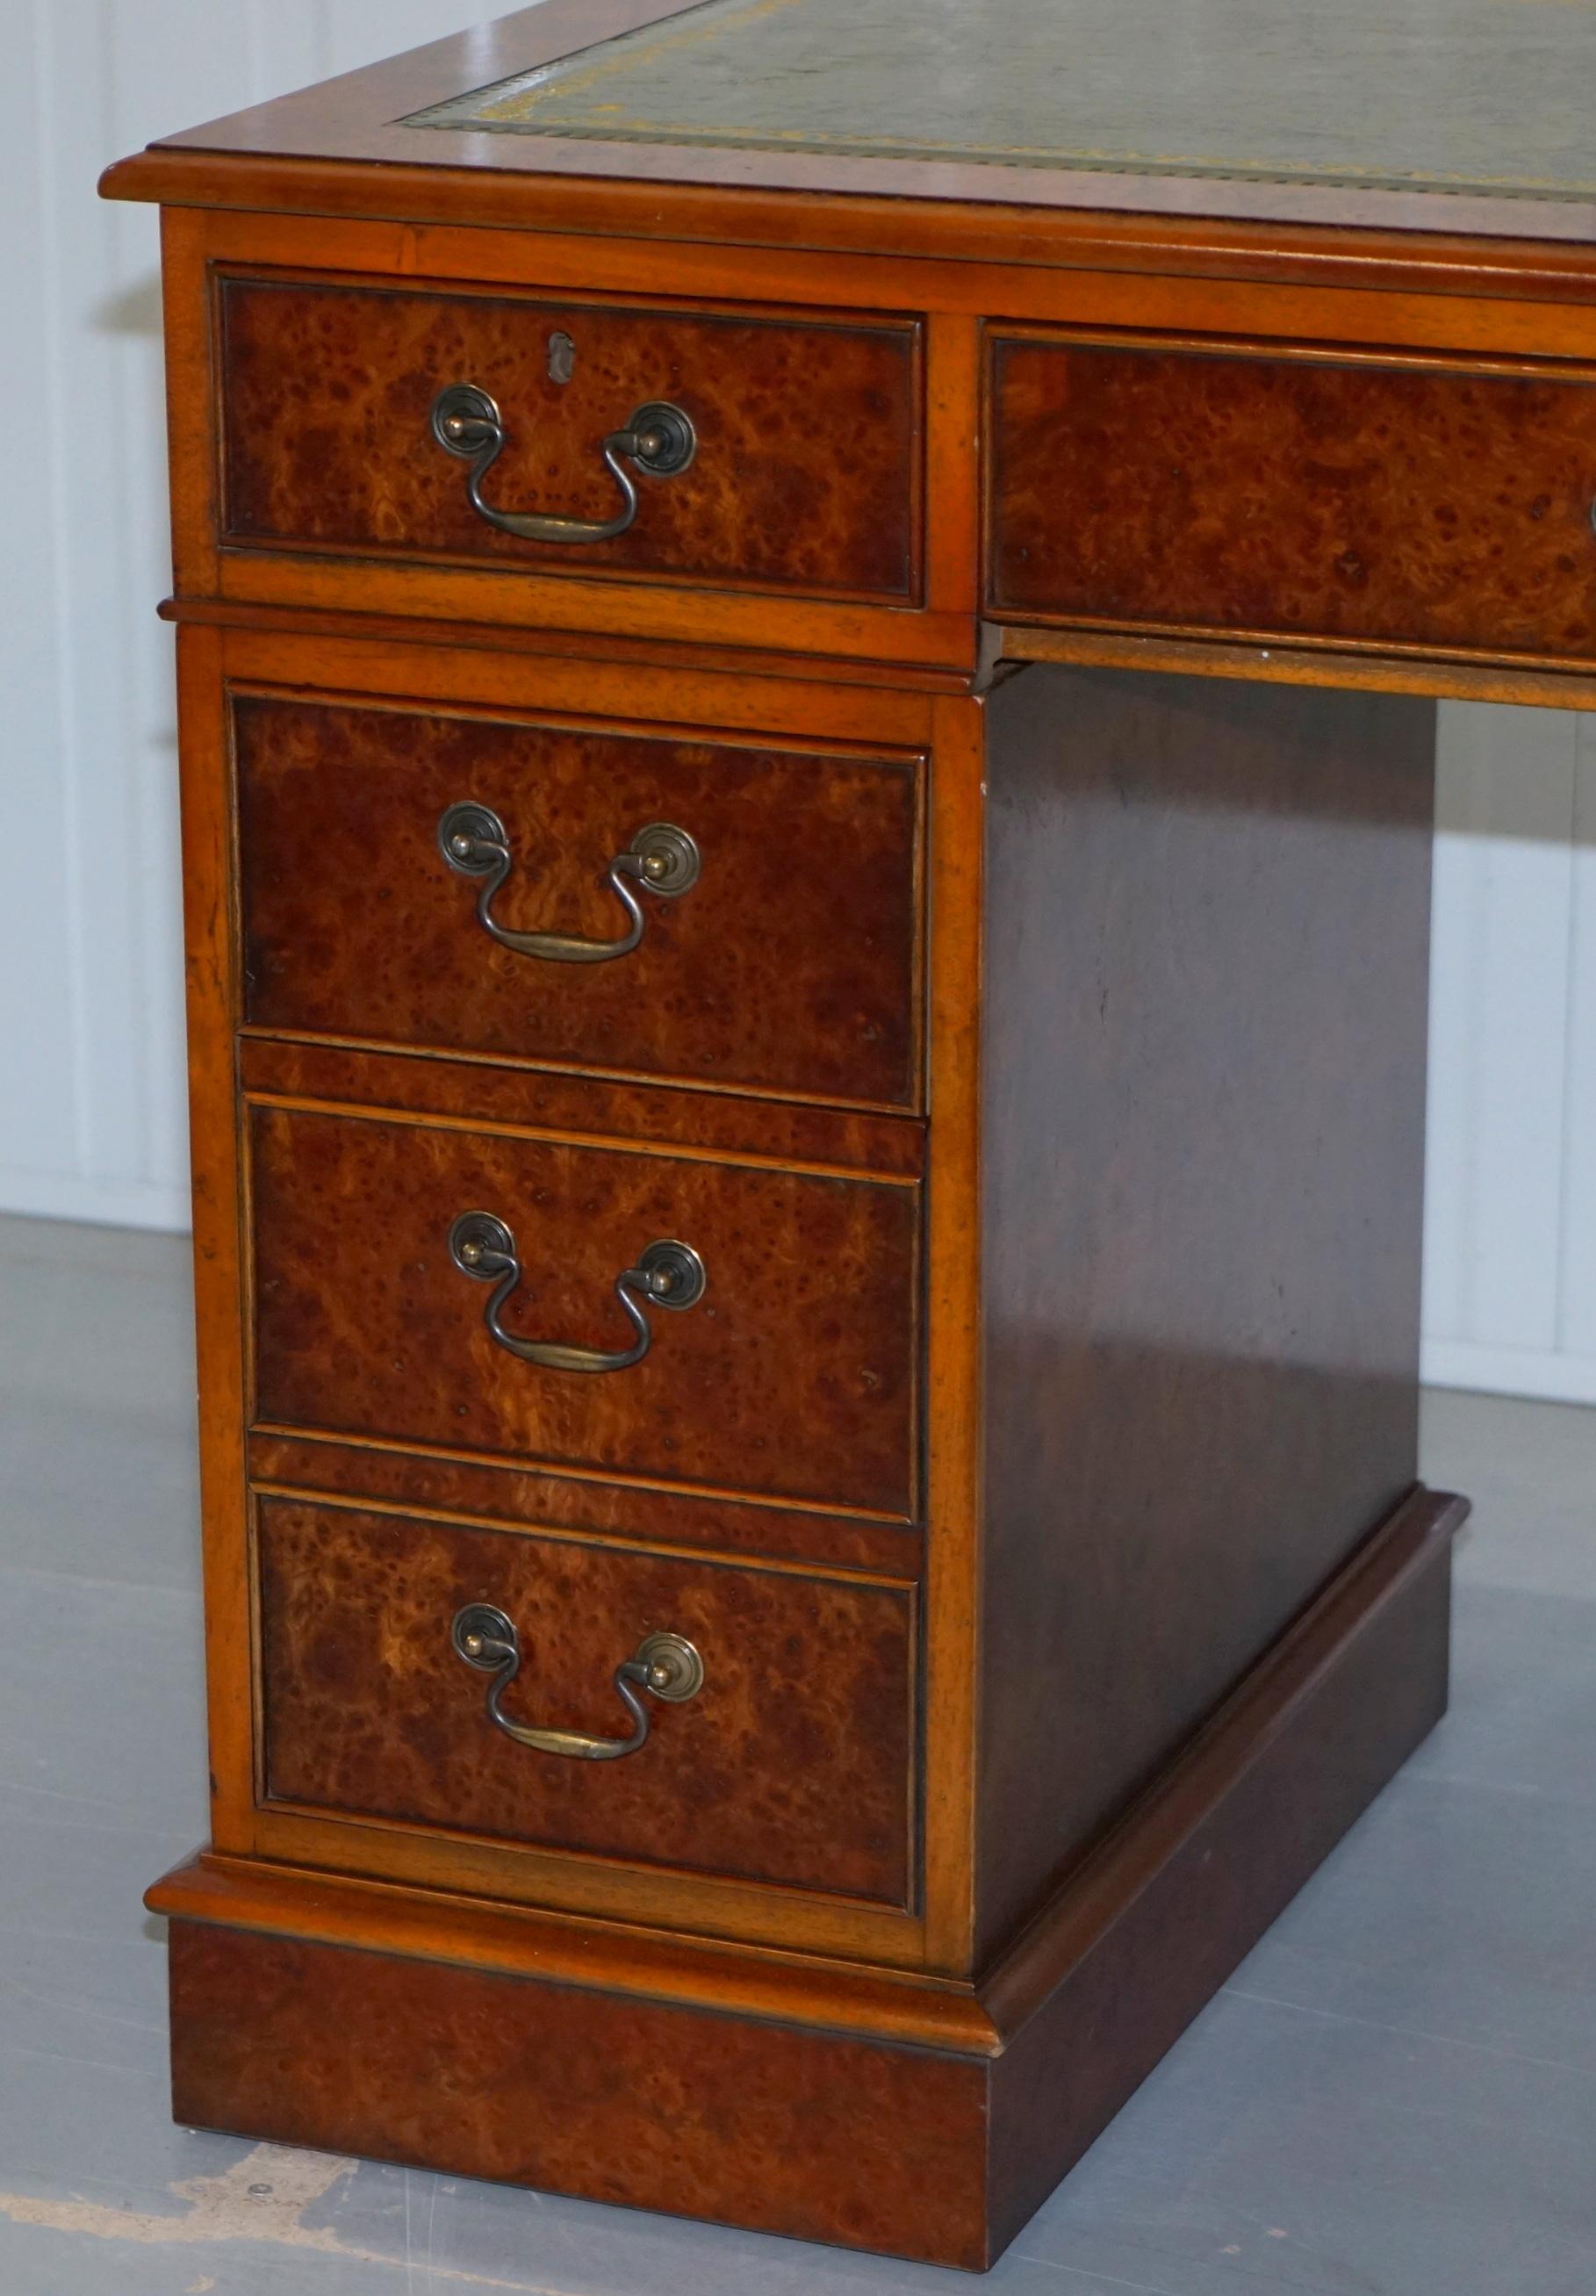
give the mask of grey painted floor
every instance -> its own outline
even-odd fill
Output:
[[[0,2296],[434,2296],[476,2289],[555,2296],[950,2296],[958,2276],[466,2183],[178,2131],[168,2120],[160,1929],[140,1911],[142,1886],[191,1848],[205,1826],[185,1248],[171,1240],[0,1220]],[[1455,1710],[990,2277],[997,2296],[1592,2296],[1596,2262],[1596,1412],[1436,1395],[1429,1402],[1426,1472],[1479,1501],[1461,1555]]]

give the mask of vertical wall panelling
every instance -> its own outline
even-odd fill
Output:
[[[1567,1387],[1585,1398],[1596,1398],[1596,718],[1582,719],[1578,779],[1576,795],[1570,980],[1567,1054],[1566,1143],[1563,1174],[1564,1220],[1561,1259],[1562,1283],[1556,1353],[1568,1374]]]
[[[29,451],[6,456],[0,492],[6,543],[0,631],[0,781],[9,828],[0,851],[0,1209],[176,1226],[186,1219],[170,642],[147,609],[168,582],[155,226],[147,209],[98,204],[94,182],[102,163],[154,135],[487,20],[506,0],[0,0],[8,68],[0,78],[0,409]],[[1596,722],[1564,714],[1451,706],[1443,710],[1441,833],[1436,854],[1425,1370],[1437,1381],[1596,1401]]]
[[[422,45],[510,12],[516,0],[323,0],[330,46],[327,71],[351,70],[377,58]]]
[[[1477,743],[1453,736],[1465,721],[1444,703],[1440,710],[1436,785],[1436,831],[1433,868],[1423,1326],[1427,1346],[1438,1336],[1450,1341],[1467,1327],[1469,1221],[1473,1199],[1473,1140],[1467,1117],[1477,1098],[1479,1038],[1470,1021],[1477,1004],[1483,945],[1474,927],[1472,903],[1479,848],[1470,832],[1483,763]]]
[[[330,47],[328,0],[250,0],[246,13],[247,62],[250,101],[263,101],[327,78],[334,68]],[[378,10],[369,4],[364,11],[369,20]]]
[[[503,12],[487,0],[0,0],[6,69],[0,76],[0,408],[20,450],[7,455],[0,485],[4,595],[0,621],[0,781],[8,832],[0,844],[0,1210],[176,1227],[187,1222],[171,644],[150,608],[168,586],[156,217],[147,209],[98,202],[94,183],[105,163],[157,135]]]
[[[73,923],[77,798],[61,717],[62,681],[58,652],[60,565],[48,409],[61,384],[47,357],[54,334],[53,298],[63,291],[53,256],[44,109],[47,64],[34,6],[15,11],[7,29],[7,70],[0,75],[0,282],[5,324],[0,327],[0,414],[11,437],[28,437],[30,451],[8,453],[0,463],[0,526],[8,542],[0,558],[0,689],[6,700],[0,726],[0,788],[7,826],[0,854],[0,1202],[26,1202],[28,1186],[77,1167],[81,1095],[74,1055],[78,1029]]]
[[[1591,847],[1596,726],[1576,713],[1445,705],[1442,716],[1432,1003],[1425,1374],[1436,1382],[1596,1402],[1596,1321],[1591,1304],[1596,1201],[1596,1000],[1592,976],[1596,936],[1596,873]]]

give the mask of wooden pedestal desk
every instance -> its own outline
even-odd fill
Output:
[[[1596,695],[1596,184],[1583,174],[1596,14],[1583,0],[1430,8],[1237,0],[553,0],[501,23],[161,144],[110,171],[109,193],[163,204],[181,692],[214,1819],[211,1847],[151,1894],[170,1922],[176,2112],[184,2121],[978,2268],[995,2257],[1443,1710],[1452,1500],[1415,1483],[1416,1368],[1434,696],[1590,705]]]

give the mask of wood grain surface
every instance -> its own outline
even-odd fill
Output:
[[[1035,668],[999,686],[990,705],[983,1203],[986,1382],[979,1877],[980,1936],[997,1947],[1199,1723],[1415,1480],[1433,706],[1418,699]]]
[[[251,1097],[370,1107],[558,1136],[670,1145],[742,1162],[905,1180],[920,1177],[925,1168],[927,1127],[921,1120],[776,1098],[642,1082],[582,1069],[565,1070],[450,1056],[434,1048],[376,1049],[356,1045],[244,1033],[238,1050],[243,1087]]]
[[[178,2046],[173,2106],[185,2126],[247,2128],[273,2140],[568,2193],[605,2202],[978,2269],[985,2263],[986,2072],[978,2062],[789,2027],[196,1923],[178,1921],[172,1930],[173,2015]]]
[[[1540,373],[1473,372],[1122,345],[999,340],[993,351],[989,605],[1013,619],[1068,618],[1569,658],[1596,652],[1596,382]]]
[[[910,1590],[531,1538],[276,1498],[258,1502],[265,1783],[270,1799],[538,1844],[904,1903],[909,1896],[913,1613]],[[683,1704],[644,1697],[651,1736],[635,1754],[596,1764],[517,1745],[484,1713],[486,1679],[453,1650],[450,1622],[466,1603],[488,1603],[512,1618],[524,1656],[504,1710],[517,1722],[624,1740],[633,1728],[611,1678],[649,1633],[669,1630],[691,1640],[705,1664],[704,1688]]]
[[[826,1500],[907,1516],[914,1513],[918,1205],[913,1189],[397,1122],[256,1108],[250,1125],[254,1245],[256,1416],[275,1423],[416,1440],[534,1462],[570,1464],[767,1496]],[[537,1367],[503,1350],[483,1324],[489,1290],[451,1262],[447,1236],[457,1216],[479,1209],[504,1220],[519,1245],[524,1279],[503,1311],[512,1334],[617,1351],[634,1338],[613,1287],[652,1241],[680,1237],[699,1252],[708,1275],[704,1299],[681,1312],[652,1308],[652,1351],[631,1369],[593,1375]]]
[[[751,745],[708,744],[418,708],[365,709],[243,694],[233,705],[240,800],[245,1018],[258,1027],[520,1056],[840,1100],[911,1106],[917,1101],[918,778],[913,765]],[[691,835],[702,858],[698,882],[673,899],[634,888],[645,917],[641,944],[626,955],[592,964],[554,962],[503,947],[477,916],[478,882],[451,871],[438,848],[438,824],[447,807],[467,800],[487,808],[503,823],[513,866],[490,912],[505,929],[613,942],[629,925],[607,871],[644,825],[669,822]]]
[[[810,1505],[800,1507],[720,1497],[633,1480],[618,1483],[600,1473],[543,1471],[480,1456],[440,1453],[393,1443],[260,1431],[249,1438],[248,1467],[254,1486],[284,1487],[293,1494],[323,1494],[395,1505],[494,1528],[531,1528],[590,1534],[596,1541],[858,1570],[902,1580],[917,1578],[925,1543],[920,1526]]]
[[[907,322],[823,325],[751,316],[234,277],[223,282],[218,321],[225,447],[225,532],[237,541],[486,560],[579,576],[612,572],[907,602],[919,584],[917,446],[921,428],[918,331]],[[452,383],[474,383],[499,404],[508,439],[485,488],[493,506],[603,521],[621,504],[600,447],[644,403],[667,400],[689,415],[699,439],[692,467],[672,477],[638,476],[642,508],[628,533],[576,546],[533,543],[499,532],[467,502],[465,465],[438,447],[429,424],[436,394]],[[575,342],[575,371],[566,385],[550,376],[550,338],[559,332]]]

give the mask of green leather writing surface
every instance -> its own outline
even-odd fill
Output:
[[[707,0],[664,21],[415,115],[407,125],[515,134],[1181,176],[1231,176],[1596,200],[1596,0]]]

